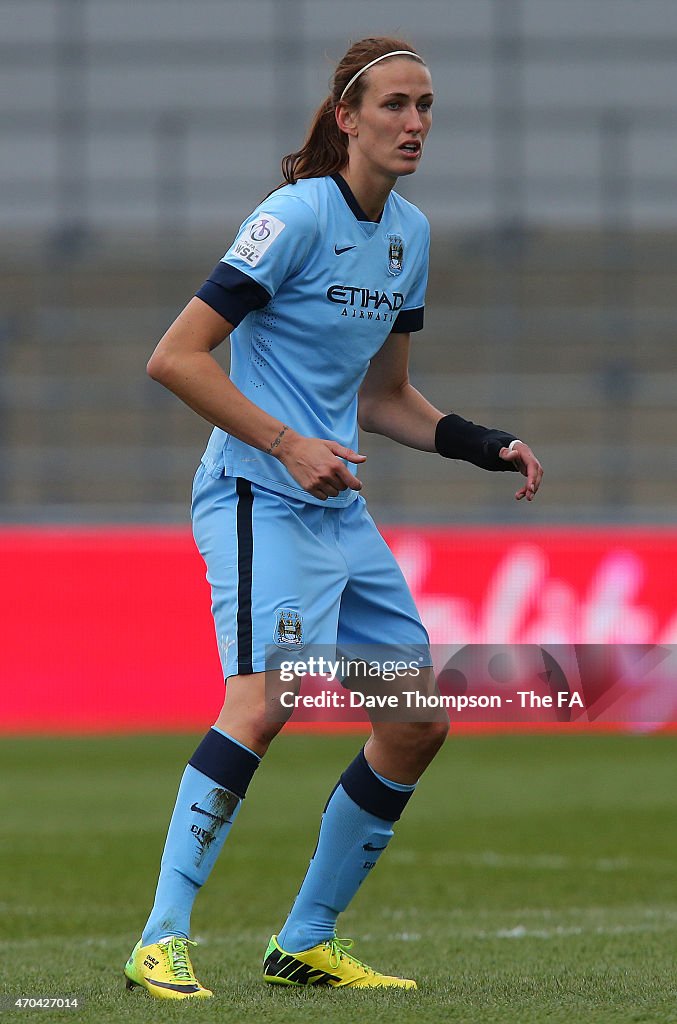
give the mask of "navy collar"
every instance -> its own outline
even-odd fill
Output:
[[[337,172],[330,176],[336,184],[341,192],[347,204],[358,221],[370,223],[380,223],[382,214],[374,221],[365,213],[359,204],[348,184],[341,174]]]

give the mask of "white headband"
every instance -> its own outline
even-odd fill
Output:
[[[376,58],[367,64],[352,77],[345,87],[340,97],[339,102],[343,100],[347,92],[360,76],[374,65],[384,59],[398,55],[406,55],[414,57],[422,63],[424,63],[421,57],[417,54],[411,51],[398,50],[387,53]]]

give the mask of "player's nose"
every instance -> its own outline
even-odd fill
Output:
[[[423,130],[423,121],[420,112],[416,106],[413,106],[408,109],[408,115],[405,124],[405,130],[410,133],[421,133]]]

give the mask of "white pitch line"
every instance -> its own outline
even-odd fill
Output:
[[[521,870],[531,869],[560,871],[573,869],[595,871],[605,873],[617,871],[642,870],[651,869],[674,870],[674,862],[667,859],[633,859],[625,857],[614,857],[588,859],[568,857],[560,854],[514,855],[488,850],[466,853],[439,853],[428,855],[405,849],[393,849],[389,855],[389,862],[409,865],[441,867],[457,865],[479,868],[487,867],[496,869],[515,868]]]
[[[520,925],[510,929],[501,929],[495,932],[477,931],[467,933],[473,937],[484,939],[519,939],[526,938],[551,939],[580,936],[581,935],[598,935],[609,936],[626,934],[658,932],[665,931],[664,927],[656,923],[652,924],[647,924],[587,927],[577,926],[578,927],[557,926],[551,929],[531,929]]]

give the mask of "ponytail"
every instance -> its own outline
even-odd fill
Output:
[[[328,176],[341,170],[347,162],[348,154],[346,135],[339,129],[335,116],[335,106],[333,98],[330,94],[316,112],[308,134],[300,150],[284,156],[281,166],[283,179],[286,184],[293,184],[300,178]]]
[[[366,86],[367,75],[362,74],[379,60],[401,54],[424,63],[410,44],[403,40],[385,37],[363,39],[353,44],[339,63],[333,76],[332,91],[316,112],[310,129],[301,149],[286,155],[281,162],[283,182],[279,187],[306,178],[327,176],[341,171],[348,163],[348,136],[338,128],[335,113],[338,104],[342,102],[354,109],[359,109]]]

